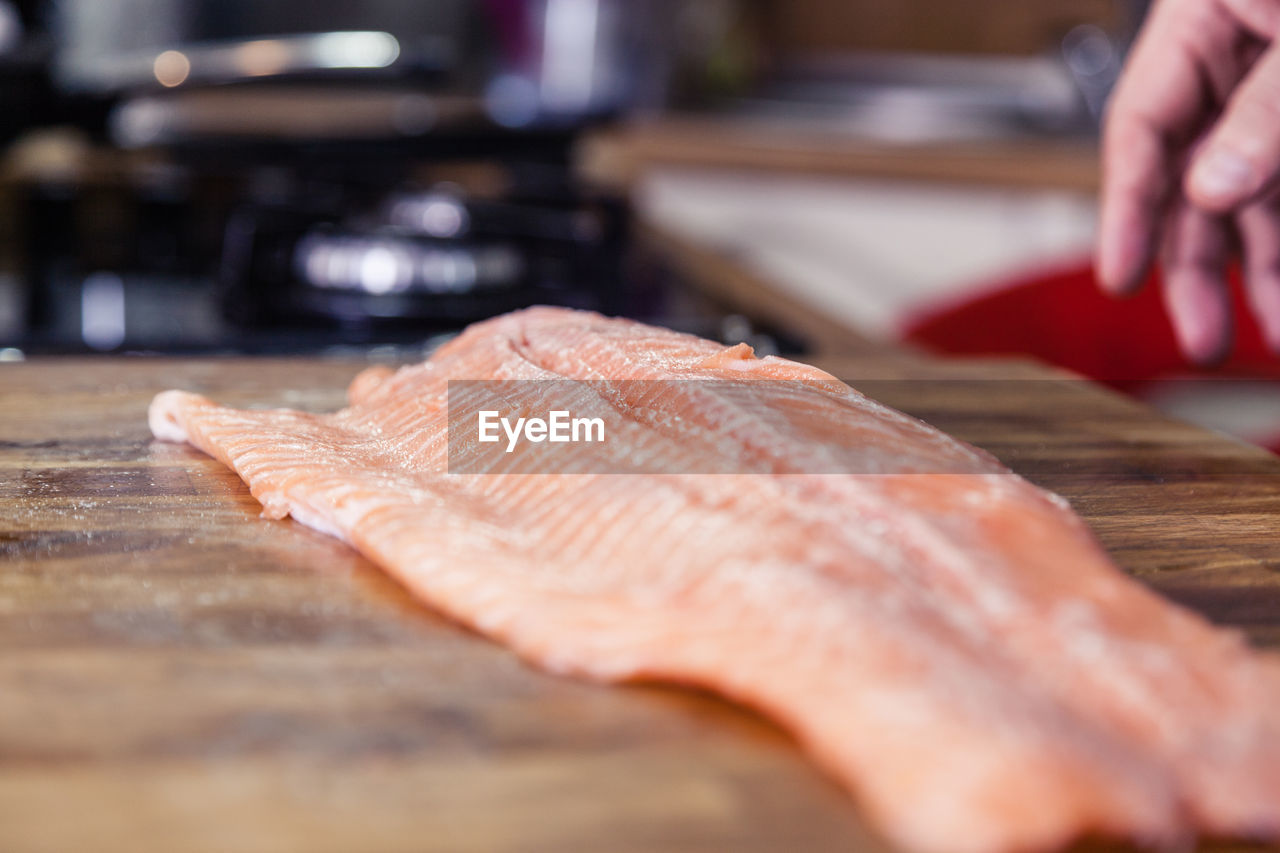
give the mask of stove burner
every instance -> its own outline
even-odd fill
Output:
[[[411,292],[427,294],[458,293],[519,287],[525,267],[520,251],[512,244],[452,244],[439,241],[417,240],[394,235],[364,235],[320,226],[303,235],[294,252],[294,270],[297,277],[308,286],[321,289],[356,290],[375,295]]]

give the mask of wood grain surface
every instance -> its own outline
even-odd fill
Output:
[[[101,358],[0,365],[0,851],[223,851],[880,850],[884,848],[858,821],[854,805],[769,724],[704,694],[660,687],[598,688],[523,668],[509,653],[429,612],[347,547],[289,521],[266,521],[238,478],[196,450],[150,440],[144,409],[156,390],[180,386],[234,405],[282,405],[313,410],[336,409],[360,362],[310,360],[134,360]],[[946,364],[903,357],[864,357],[824,364],[874,395],[996,452],[1016,469],[1070,497],[1123,567],[1170,596],[1270,647],[1280,646],[1280,462],[1260,450],[1163,419],[1127,400],[1032,366]]]
[[[579,146],[575,159],[580,176],[595,184],[613,189],[631,187],[654,167],[677,166],[839,177],[879,178],[1031,189],[1056,189],[1092,193],[1100,182],[1097,144],[1088,140],[998,140],[925,142],[910,144],[869,140],[835,130],[805,130],[790,122],[692,115],[640,120],[587,134]]]

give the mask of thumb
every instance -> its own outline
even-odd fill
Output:
[[[1280,176],[1280,51],[1273,45],[1262,56],[1231,96],[1222,115],[1212,129],[1190,165],[1185,188],[1187,196],[1198,206],[1216,213],[1227,212],[1258,196]]]

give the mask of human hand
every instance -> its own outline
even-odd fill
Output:
[[[1120,296],[1139,287],[1152,261],[1158,258],[1163,271],[1164,301],[1184,353],[1195,362],[1208,363],[1224,358],[1231,348],[1233,328],[1225,270],[1236,250],[1240,252],[1249,303],[1270,348],[1280,354],[1280,45],[1280,0],[1156,0],[1108,106],[1103,136],[1103,181],[1096,269],[1103,289]]]

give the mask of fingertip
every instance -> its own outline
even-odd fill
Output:
[[[1181,353],[1195,366],[1203,368],[1213,367],[1223,362],[1229,353],[1231,340],[1228,327],[1212,327],[1207,324],[1185,323],[1175,322],[1175,331]]]
[[[1095,262],[1094,276],[1100,290],[1108,296],[1118,299],[1125,299],[1133,296],[1140,289],[1141,277],[1132,275],[1118,273],[1113,270],[1108,270],[1099,262]]]
[[[1230,310],[1221,287],[1216,282],[1196,281],[1192,282],[1170,282],[1172,295],[1167,300],[1170,316],[1180,350],[1189,361],[1200,367],[1212,367],[1224,361],[1230,352],[1233,337]]]
[[[1261,182],[1258,171],[1248,159],[1222,144],[1216,144],[1208,147],[1196,157],[1187,174],[1184,190],[1192,202],[1202,209],[1214,213],[1226,213],[1250,198],[1257,190]]]
[[[1210,368],[1222,364],[1231,351],[1231,330],[1230,323],[1224,323],[1213,325],[1207,323],[1199,324],[1184,324],[1179,330],[1178,339],[1181,350],[1190,362],[1198,368]]]
[[[1112,297],[1121,298],[1133,295],[1140,287],[1147,264],[1146,258],[1142,256],[1141,249],[1124,245],[1124,241],[1118,238],[1104,235],[1100,239],[1094,255],[1094,277],[1101,291]]]
[[[1226,330],[1210,332],[1198,330],[1185,334],[1179,334],[1180,347],[1184,355],[1193,365],[1203,368],[1216,367],[1226,360],[1231,348],[1231,339]]]

